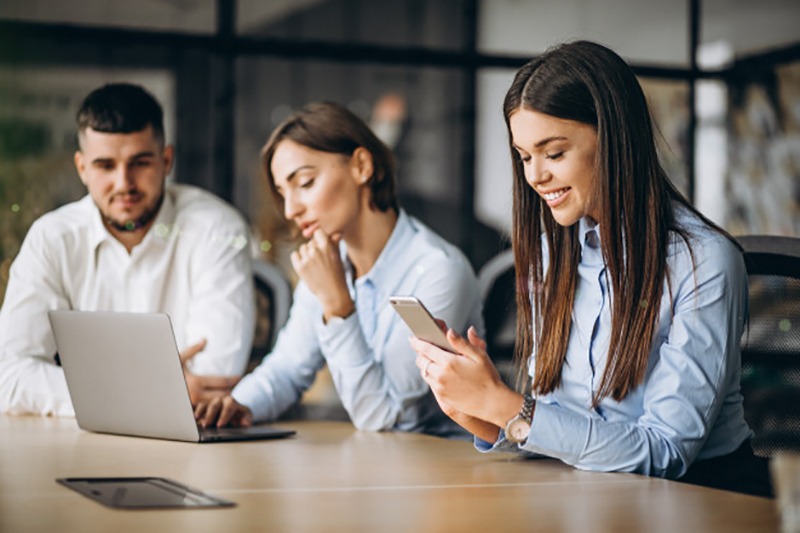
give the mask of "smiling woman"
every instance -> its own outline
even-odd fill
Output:
[[[674,187],[658,162],[647,103],[633,72],[616,53],[598,44],[581,41],[557,46],[520,69],[506,95],[504,106],[514,172],[514,220],[512,235],[515,260],[518,317],[515,354],[519,375],[519,391],[513,391],[500,380],[481,338],[471,331],[466,339],[451,331],[447,334],[454,354],[413,338],[417,364],[446,413],[475,436],[478,449],[520,451],[552,456],[584,470],[634,472],[762,495],[771,493],[766,462],[754,456],[750,444],[751,431],[744,419],[740,389],[740,342],[747,305],[747,281],[741,251],[731,238],[691,207]]]
[[[596,129],[589,125],[569,120],[565,120],[527,109],[519,109],[510,115],[509,124],[515,148],[523,165],[525,178],[528,184],[542,196],[558,223],[563,226],[570,226],[585,216],[590,216],[595,220],[599,219],[596,212],[591,212],[592,192],[594,185],[594,170],[597,135]]]
[[[461,252],[397,206],[393,155],[362,120],[338,103],[314,103],[290,116],[274,130],[262,151],[262,165],[268,183],[286,218],[294,223],[308,241],[292,254],[292,264],[300,279],[290,316],[273,350],[251,374],[244,377],[229,396],[199,403],[196,407],[197,420],[204,425],[248,425],[254,420],[274,419],[299,399],[313,382],[318,371],[327,364],[342,403],[354,424],[360,429],[414,431],[446,436],[464,435],[442,412],[415,366],[413,353],[407,343],[410,332],[388,303],[391,294],[414,295],[460,332],[471,325],[483,330],[476,276]]]

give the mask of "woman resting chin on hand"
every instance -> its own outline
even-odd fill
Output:
[[[307,241],[290,256],[299,279],[288,321],[279,334],[273,350],[254,371],[243,378],[227,397],[196,405],[196,418],[201,425],[247,424],[274,419],[299,400],[326,364],[345,410],[358,429],[412,431],[444,436],[463,436],[464,432],[443,413],[414,364],[414,353],[408,343],[408,329],[389,304],[391,294],[415,295],[425,302],[429,309],[463,332],[471,324],[482,330],[481,304],[475,275],[464,254],[400,208],[396,198],[393,155],[362,120],[339,104],[315,102],[289,117],[273,131],[262,151],[262,166],[272,193],[288,219],[294,223]]]

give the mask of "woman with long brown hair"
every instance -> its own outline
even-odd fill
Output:
[[[485,351],[486,345],[473,330],[465,338],[448,331],[454,354],[413,338],[419,368],[446,413],[475,435],[480,450],[519,450],[553,457],[585,470],[634,472],[761,494],[769,494],[767,464],[754,456],[749,441],[752,433],[744,419],[740,386],[740,340],[747,308],[747,276],[739,247],[728,235],[696,211],[673,186],[659,164],[647,102],[632,70],[617,54],[603,46],[583,40],[558,46],[520,68],[503,102],[514,173],[514,215],[512,237],[516,267],[518,316],[516,354],[520,376],[517,393],[503,383]]]

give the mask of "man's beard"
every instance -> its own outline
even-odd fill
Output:
[[[107,224],[114,229],[121,232],[132,232],[140,229],[150,223],[158,213],[163,202],[164,196],[163,191],[157,201],[151,208],[145,210],[140,217],[134,220],[129,220],[123,223],[115,220],[109,217],[104,217]]]

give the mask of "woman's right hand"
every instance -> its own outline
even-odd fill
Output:
[[[435,391],[432,391],[437,402],[444,413],[455,422],[470,433],[487,442],[496,442],[500,428],[490,423],[465,413],[456,409],[438,396]],[[474,346],[485,351],[487,347],[486,342],[475,334],[472,328],[469,337]],[[433,319],[442,331],[446,334],[449,329],[445,321],[438,318]]]
[[[300,246],[290,257],[293,267],[298,275],[306,284],[319,301],[323,309],[323,313],[326,320],[333,316],[348,317],[354,310],[354,304],[347,287],[344,269],[339,253],[338,240],[327,235],[319,227],[308,242]]]
[[[225,395],[198,402],[195,407],[194,416],[199,426],[205,428],[209,427],[240,426],[251,426],[253,421],[252,413],[249,408],[239,403],[231,395]]]

